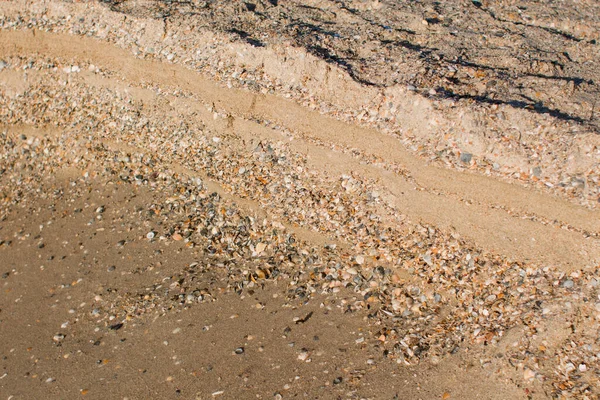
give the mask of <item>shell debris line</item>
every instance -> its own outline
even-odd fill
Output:
[[[0,301],[0,320],[17,321],[21,308],[47,306],[52,323],[20,319],[37,327],[21,338],[8,322],[0,322],[0,332],[10,343],[2,346],[4,375],[0,387],[13,396],[33,378],[55,394],[97,395],[104,382],[99,373],[131,374],[135,394],[208,398],[236,396],[275,398],[332,393],[350,398],[384,398],[376,387],[397,372],[399,388],[408,385],[425,398],[454,398],[454,392],[473,388],[446,387],[440,374],[438,385],[426,390],[425,378],[456,362],[464,375],[474,368],[488,380],[510,386],[522,398],[597,398],[600,394],[600,213],[600,144],[594,119],[579,121],[595,82],[556,80],[584,93],[546,112],[539,112],[546,102],[516,109],[502,97],[514,89],[498,84],[497,101],[481,102],[480,86],[510,69],[502,64],[481,75],[481,65],[465,61],[446,65],[429,51],[431,65],[446,67],[439,77],[429,68],[407,84],[400,72],[394,85],[386,80],[382,63],[359,69],[319,58],[315,48],[292,40],[275,25],[263,33],[225,30],[226,14],[215,13],[213,27],[203,14],[212,2],[191,2],[200,9],[197,23],[178,6],[161,3],[143,10],[134,2],[28,3],[17,1],[0,5],[0,259],[4,299]],[[241,2],[231,11],[240,25],[280,8],[280,18],[288,24],[297,11],[296,30],[321,27],[305,23],[339,14],[337,51],[349,37],[392,35],[430,35],[443,20],[434,6],[420,25],[403,32],[396,27],[402,14],[385,0],[361,10],[366,2],[312,2],[302,7],[275,1]],[[564,50],[565,66],[596,41],[583,28],[575,35],[529,21],[514,23],[523,29],[557,33],[582,48]],[[129,344],[150,336],[161,362],[136,353],[136,360],[95,358],[96,351],[132,351]],[[466,80],[468,76],[481,80],[460,96],[441,98],[434,83]],[[53,357],[93,377],[73,389],[64,374],[43,361]],[[197,335],[211,337],[198,352],[214,359],[201,367],[188,364]],[[288,375],[260,387],[251,369],[262,367]],[[160,362],[178,369],[165,369],[160,381],[144,374]],[[273,335],[273,340],[241,331],[249,325]],[[388,24],[370,19],[377,8],[389,12]],[[215,343],[237,333],[218,358]],[[311,331],[317,326],[338,329],[339,337]],[[406,119],[418,109],[428,126]],[[505,15],[483,8],[500,25]],[[550,89],[543,85],[539,97],[546,101]],[[330,71],[326,82],[318,80],[320,71]],[[339,96],[331,95],[332,85],[339,85]]]

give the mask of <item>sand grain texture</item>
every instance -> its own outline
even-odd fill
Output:
[[[208,26],[203,11],[186,31],[190,47],[180,35],[181,23],[194,20],[175,5],[163,20],[153,14],[160,5],[51,2],[0,4],[0,198],[1,348],[0,392],[10,398],[324,398],[421,399],[593,398],[598,395],[598,299],[600,251],[600,214],[596,206],[598,153],[595,123],[505,104],[443,99],[384,79],[385,66],[359,68],[360,57],[344,65],[319,56],[307,42],[291,40],[286,30],[278,41],[223,31],[221,13]],[[320,1],[308,6],[256,3],[265,16],[281,6],[281,22],[297,11],[298,18],[331,18],[343,33],[363,2],[334,11]],[[522,133],[538,124],[539,137],[501,140],[486,132],[505,127],[495,111],[516,115],[513,128]],[[431,141],[460,143],[463,132],[470,144],[438,151]],[[560,162],[531,155],[535,147],[554,151]],[[239,24],[245,24],[252,6],[239,2]],[[564,145],[572,127],[588,131]],[[389,19],[400,18],[390,3],[382,2]],[[579,109],[564,101],[561,110],[575,117]],[[547,176],[522,171],[540,164]],[[413,26],[414,35],[433,35]],[[579,72],[595,77],[593,68]]]

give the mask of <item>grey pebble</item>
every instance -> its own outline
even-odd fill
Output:
[[[574,287],[574,283],[573,280],[569,280],[571,279],[567,280],[563,283],[563,287],[569,289]]]

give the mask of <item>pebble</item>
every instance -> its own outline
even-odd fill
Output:
[[[472,158],[472,154],[471,153],[463,152],[465,153],[461,153],[460,157],[460,161],[467,164],[471,162]]]
[[[172,239],[176,241],[180,241],[184,238],[178,233],[176,233],[172,235]]]
[[[62,342],[65,338],[67,336],[63,335],[65,334],[59,333],[53,336],[53,340],[58,343]]]
[[[267,246],[266,244],[261,242],[256,245],[256,253],[259,254],[263,253],[265,250]]]
[[[530,381],[534,379],[536,375],[535,371],[532,370],[528,368],[527,367],[524,371],[524,378],[526,381]]]
[[[563,286],[565,288],[570,289],[574,287],[574,281],[569,279],[569,280],[564,281]]]
[[[298,360],[303,361],[307,361],[309,356],[309,352],[307,350],[303,349],[297,356]]]
[[[342,178],[312,175],[303,156],[276,142],[263,141],[254,151],[234,153],[233,140],[190,126],[180,129],[187,116],[181,113],[172,118],[159,114],[142,121],[140,110],[129,99],[113,92],[102,93],[84,85],[69,87],[71,94],[63,101],[65,89],[49,71],[44,82],[49,101],[32,91],[13,101],[2,97],[0,110],[46,110],[66,132],[62,150],[54,150],[57,143],[44,138],[41,148],[61,154],[54,159],[42,151],[32,159],[32,152],[17,152],[8,144],[3,144],[2,158],[9,166],[6,181],[22,179],[15,165],[27,165],[40,174],[66,166],[79,140],[88,140],[80,132],[93,128],[103,135],[100,139],[118,139],[154,154],[151,158],[89,148],[78,164],[91,172],[99,166],[116,171],[120,183],[145,185],[168,196],[150,205],[152,222],[140,227],[137,235],[153,240],[158,233],[146,229],[159,226],[164,238],[184,240],[214,258],[216,266],[205,269],[226,275],[228,290],[242,292],[264,280],[289,282],[288,298],[304,302],[317,292],[335,293],[344,287],[357,295],[347,306],[347,313],[372,308],[371,298],[377,301],[376,329],[385,329],[384,341],[378,341],[388,357],[402,364],[417,364],[442,354],[453,354],[470,342],[495,346],[512,326],[539,326],[551,315],[563,315],[564,296],[554,294],[561,281],[574,305],[569,310],[580,309],[592,317],[596,311],[579,299],[592,293],[579,291],[591,286],[593,272],[582,273],[577,287],[554,269],[512,262],[480,251],[449,233],[408,220],[380,222],[375,204],[383,197],[384,187],[348,176]],[[165,313],[214,299],[218,294],[193,285],[203,267],[189,265],[165,282],[157,281],[152,290],[131,294],[105,293],[91,313],[99,317],[113,313],[124,322],[123,310],[132,310],[133,318],[155,312]],[[234,195],[263,203],[267,212],[291,224],[340,240],[356,237],[356,246],[347,252],[332,246],[317,250],[269,220],[264,223],[210,192],[194,178],[174,174],[168,166],[177,162],[192,170],[203,171]],[[556,347],[546,363],[559,369],[566,359],[576,360],[578,367],[597,371],[590,359],[598,353],[597,347]],[[523,340],[511,347],[503,359],[527,363],[538,350],[529,343],[530,332],[525,332]],[[464,164],[485,164],[484,160],[455,148],[446,158],[451,167],[459,161]],[[548,367],[543,384],[558,388],[564,376]],[[584,190],[581,178],[570,178],[553,190]],[[15,118],[2,113],[3,122],[16,124],[22,117],[36,121],[42,116],[15,111]],[[133,41],[135,35],[125,25],[106,28],[123,31],[122,42]],[[165,49],[175,63],[186,58],[184,50]],[[374,274],[364,257],[375,265],[381,265],[383,272]],[[504,173],[506,166],[495,163],[490,167],[498,174]],[[124,118],[110,118],[112,108],[120,109]],[[70,29],[69,22],[60,22],[53,29]],[[18,146],[33,146],[24,134]],[[308,361],[309,352],[303,349],[297,359]],[[551,162],[544,161],[541,167],[546,175]],[[79,72],[79,66],[68,66],[68,73]],[[122,329],[123,323],[109,325],[110,330]],[[82,109],[68,107],[75,98]],[[435,322],[444,309],[444,323]],[[534,371],[523,369],[526,381]],[[476,355],[478,348],[470,344],[469,350]],[[421,138],[405,139],[415,145]],[[553,139],[546,132],[542,140]],[[574,344],[581,338],[574,332]],[[425,154],[433,147],[426,144]],[[404,274],[392,275],[398,269]]]

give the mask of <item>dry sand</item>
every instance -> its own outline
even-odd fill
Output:
[[[364,71],[364,76],[316,57],[305,43],[240,41],[219,26],[186,26],[193,17],[177,15],[156,19],[144,12],[157,5],[100,3],[20,2],[0,3],[0,269],[3,296],[0,300],[0,396],[10,399],[61,398],[232,398],[508,399],[519,398],[597,398],[599,393],[600,215],[597,209],[600,150],[594,121],[580,123],[534,109],[511,109],[509,104],[474,105],[458,99],[453,105],[397,82],[375,90],[366,80],[381,69]],[[486,131],[505,128],[497,112],[511,114],[515,131],[537,130],[538,136],[503,140]],[[459,146],[433,159],[435,137]],[[465,120],[484,119],[464,136]],[[561,158],[532,157],[530,149]],[[383,112],[374,97],[394,106]],[[320,72],[329,70],[326,82],[319,81]],[[585,131],[573,139],[571,128]],[[487,142],[477,153],[476,140]]]

